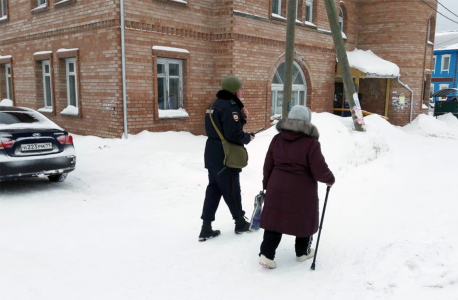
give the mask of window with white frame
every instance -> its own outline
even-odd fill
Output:
[[[439,90],[446,89],[450,88],[449,87],[449,84],[439,84]],[[447,96],[443,96],[445,97],[440,97],[441,100],[446,100],[447,98]]]
[[[183,98],[182,94],[183,88],[183,61],[179,59],[161,58],[157,58],[157,78],[158,100],[158,109],[163,110],[175,109],[183,108]]]
[[[3,20],[7,18],[7,0],[0,0],[0,20]]]
[[[11,64],[5,64],[5,68],[6,84],[7,98],[11,100],[15,100],[13,98],[12,75],[11,77]]]
[[[313,21],[313,0],[306,0],[305,13],[305,21],[308,22],[312,23]]]
[[[276,119],[282,116],[283,95],[285,66],[285,62],[281,63],[276,72],[272,81],[271,94],[271,119]],[[299,65],[294,61],[293,75],[292,82],[293,82],[291,98],[291,107],[298,105],[306,105],[306,101],[307,89],[305,77]]]
[[[65,58],[66,68],[66,75],[67,97],[67,101],[69,106],[72,105],[70,106],[78,107],[78,94],[77,73],[76,58],[67,58],[66,60]]]
[[[43,87],[44,103],[44,107],[52,109],[52,94],[51,79],[51,75],[50,60],[43,60],[42,63],[42,73]]]
[[[37,6],[45,6],[46,4],[46,0],[37,0]]]
[[[437,57],[438,56],[434,55],[432,61],[432,68],[431,66],[432,72],[435,72],[436,66]]]
[[[344,13],[342,8],[340,8],[339,12],[339,16],[338,20],[339,22],[339,26],[341,30],[341,32],[344,32]]]
[[[281,0],[272,0],[272,14],[281,15],[281,9],[282,5]]]
[[[441,72],[449,72],[450,68],[450,63],[451,55],[449,54],[444,54],[443,56],[442,54],[441,65]]]

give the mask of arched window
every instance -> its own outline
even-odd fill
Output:
[[[272,81],[271,96],[271,118],[273,119],[281,117],[282,113],[283,98],[283,94],[285,70],[285,62],[282,62],[276,71]],[[307,86],[304,74],[298,64],[295,61],[293,64],[293,72],[292,83],[293,81],[291,100],[291,108],[295,105],[306,105]]]
[[[428,42],[433,43],[434,43],[435,37],[436,22],[434,18],[435,17],[430,17],[428,21],[428,25],[427,34]]]
[[[344,32],[344,13],[342,8],[340,8],[339,13],[339,26],[342,32]]]

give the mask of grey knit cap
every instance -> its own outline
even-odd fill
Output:
[[[312,122],[311,121],[311,117],[312,117],[311,111],[308,107],[300,105],[295,105],[291,110],[288,115],[288,119],[302,120],[308,123]]]
[[[234,76],[227,76],[222,82],[222,90],[226,90],[232,93],[237,92],[242,87],[242,83],[238,77]]]

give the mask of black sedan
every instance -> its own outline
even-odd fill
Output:
[[[76,161],[76,155],[72,136],[66,131],[37,111],[28,108],[7,106],[0,106],[0,181],[11,180],[42,175],[48,176],[49,180],[55,182],[60,182],[65,180],[68,173],[75,169]]]

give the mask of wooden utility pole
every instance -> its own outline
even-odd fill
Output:
[[[342,75],[345,92],[345,97],[349,104],[355,130],[360,131],[365,131],[364,125],[364,121],[361,108],[352,78],[348,59],[344,45],[341,29],[338,20],[334,0],[324,0],[330,25],[339,65]]]
[[[288,117],[289,109],[291,101],[292,89],[292,84],[293,62],[294,54],[295,32],[296,10],[296,0],[288,0],[287,25],[286,39],[285,62],[285,77],[283,93],[282,119],[286,119]]]

